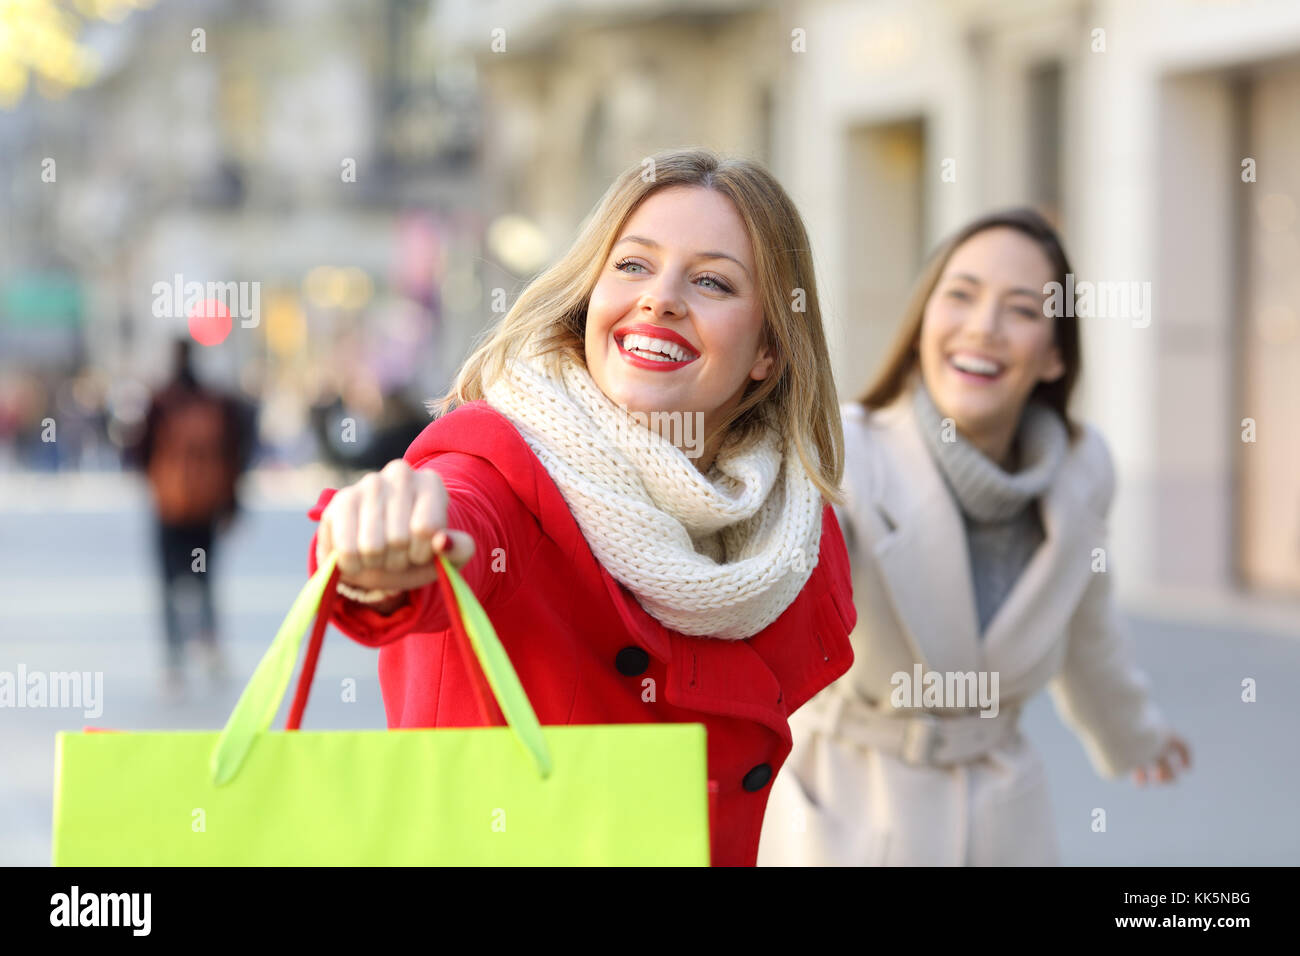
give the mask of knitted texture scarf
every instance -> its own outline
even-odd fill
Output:
[[[1068,451],[1068,433],[1059,415],[1048,406],[1032,400],[1024,408],[1018,430],[1019,460],[1015,471],[1007,472],[957,432],[953,441],[942,440],[944,418],[923,383],[918,383],[912,400],[922,434],[959,507],[963,520],[981,637],[1045,537],[1035,502],[1049,489]]]
[[[748,439],[726,438],[706,475],[680,448],[631,417],[600,390],[583,364],[562,351],[547,356],[510,360],[502,374],[484,390],[488,403],[512,422],[555,482],[597,559],[655,619],[681,634],[728,639],[750,638],[774,622],[796,598],[817,563],[822,525],[822,499],[791,445],[783,448],[777,429],[769,426]]]

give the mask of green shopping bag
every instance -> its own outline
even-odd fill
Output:
[[[441,557],[441,586],[460,649],[479,663],[486,678],[482,693],[499,706],[507,727],[312,732],[296,730],[305,704],[338,573],[333,555],[304,586],[221,732],[62,732],[57,734],[53,840],[54,865],[709,865],[706,729],[700,724],[630,724],[542,727],[483,609],[456,570]],[[287,689],[305,630],[316,619],[286,732],[269,729]]]

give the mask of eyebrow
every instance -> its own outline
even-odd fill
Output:
[[[743,263],[733,255],[719,251],[703,251],[692,254],[697,258],[710,259],[724,259],[732,261],[737,265],[749,276],[749,271]],[[651,239],[639,236],[630,235],[622,238],[615,243],[615,247],[624,243],[632,242],[656,249],[661,248],[659,243]]]
[[[1008,290],[1008,294],[1021,294],[1036,298],[1040,296],[1041,292],[1035,290],[1022,287],[1018,287]],[[951,275],[949,279],[963,279],[976,285],[982,284],[978,278],[970,274],[964,273],[959,273]]]

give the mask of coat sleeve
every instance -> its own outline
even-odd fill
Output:
[[[1171,728],[1150,697],[1150,682],[1134,660],[1132,643],[1113,600],[1110,568],[1095,572],[1069,624],[1067,652],[1064,665],[1048,686],[1058,713],[1081,740],[1097,773],[1111,780],[1156,758]],[[1095,500],[1103,515],[1108,514],[1114,488],[1114,475],[1109,454],[1099,436],[1093,431],[1089,437],[1099,472]]]
[[[448,528],[469,532],[475,542],[475,555],[459,570],[486,610],[509,593],[526,574],[526,560],[534,548],[527,530],[536,522],[502,476],[487,461],[472,455],[448,452],[421,462],[418,468],[433,468],[438,472],[448,491]],[[433,633],[447,630],[450,625],[435,582],[408,592],[408,602],[386,616],[369,607],[340,595],[330,620],[346,635],[366,646],[382,646],[412,633]],[[318,521],[335,490],[326,488],[308,515]],[[308,573],[317,570],[315,533],[309,545]]]

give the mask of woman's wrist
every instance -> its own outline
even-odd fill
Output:
[[[366,605],[371,609],[383,616],[388,616],[409,603],[409,591],[400,591],[393,596],[377,603],[373,603]]]
[[[375,591],[371,592],[345,585],[339,582],[338,592],[341,597],[358,605],[386,617],[410,603],[410,592],[405,590],[400,591],[386,592]],[[353,596],[355,594],[367,595],[367,600],[362,600]]]
[[[339,579],[335,584],[339,594],[359,603],[378,608],[389,605],[397,606],[394,601],[407,593],[403,590],[367,589],[352,586]]]

